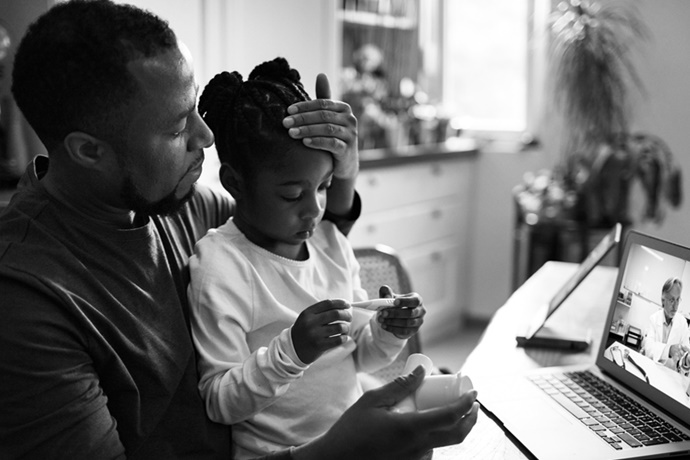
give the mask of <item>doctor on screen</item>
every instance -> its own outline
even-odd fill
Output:
[[[642,351],[644,355],[655,361],[678,369],[678,366],[684,367],[688,362],[688,352],[690,352],[690,342],[687,320],[678,312],[683,285],[680,279],[672,277],[665,282],[662,288],[661,299],[662,309],[651,315],[642,343]]]

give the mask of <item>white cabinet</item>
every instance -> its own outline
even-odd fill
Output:
[[[428,160],[371,168],[363,167],[357,182],[357,189],[363,201],[362,215],[348,236],[355,248],[386,244],[397,251],[410,275],[413,289],[422,296],[427,313],[420,333],[423,344],[459,329],[467,296],[469,257],[468,239],[472,212],[472,196],[475,164],[474,155],[470,153],[445,157],[432,157]]]

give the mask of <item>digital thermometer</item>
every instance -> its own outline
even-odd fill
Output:
[[[384,299],[372,299],[364,301],[350,303],[352,307],[365,309],[373,311],[377,311],[383,309],[395,307],[395,299],[391,298]]]

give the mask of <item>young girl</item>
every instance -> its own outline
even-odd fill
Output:
[[[421,324],[425,312],[418,295],[396,296],[396,308],[375,314],[350,307],[349,302],[367,299],[358,276],[359,267],[347,239],[332,222],[323,220],[327,190],[339,171],[331,153],[306,147],[300,140],[291,139],[281,122],[294,102],[309,100],[298,75],[283,58],[257,65],[245,82],[237,72],[219,74],[207,85],[200,99],[199,111],[214,133],[221,165],[221,182],[236,200],[235,214],[226,224],[211,232],[196,245],[196,255],[190,260],[191,282],[189,290],[193,335],[199,356],[200,388],[210,419],[232,425],[237,458],[250,458],[302,444],[326,431],[363,392],[356,372],[372,372],[390,363]]]

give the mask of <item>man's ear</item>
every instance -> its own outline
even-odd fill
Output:
[[[103,141],[86,133],[76,131],[67,135],[64,140],[64,146],[70,158],[78,165],[90,169],[102,169],[106,153],[109,149],[109,145]]]
[[[244,190],[244,183],[239,173],[227,163],[222,163],[220,169],[219,174],[221,183],[223,186],[236,200],[241,198]]]

